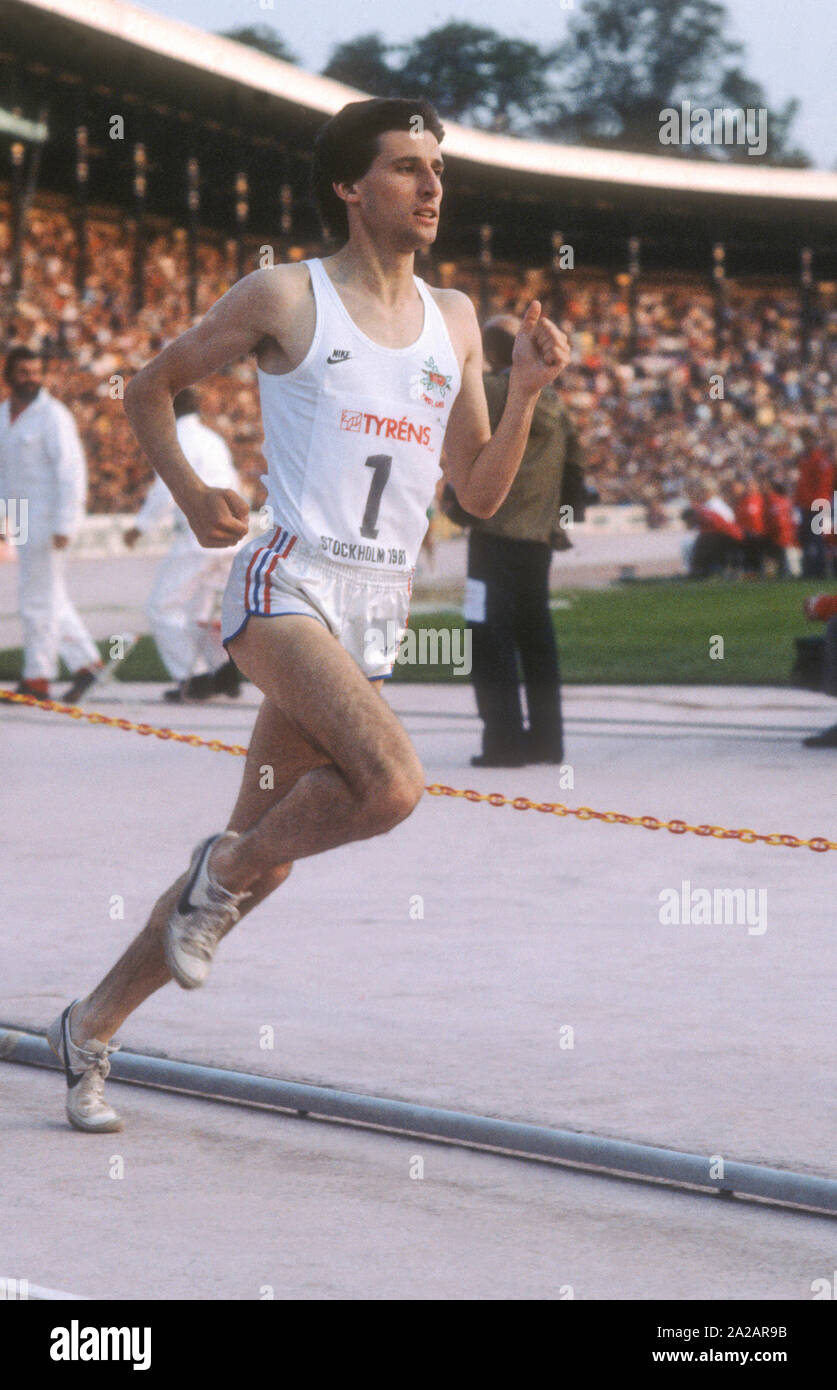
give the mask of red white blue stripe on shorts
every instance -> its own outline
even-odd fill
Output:
[[[248,566],[245,584],[245,601],[248,612],[258,615],[269,615],[271,611],[270,602],[270,578],[278,560],[288,557],[298,537],[282,527],[277,527],[269,543],[257,549],[252,556]]]

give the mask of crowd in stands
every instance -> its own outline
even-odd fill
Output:
[[[550,283],[542,272],[493,271],[488,296],[475,270],[440,264],[427,278],[465,290],[484,312],[522,312],[534,295],[542,297],[572,341],[573,361],[559,382],[561,394],[576,423],[586,450],[588,479],[604,503],[644,503],[650,525],[662,524],[666,503],[683,502],[694,487],[732,507],[741,487],[806,507],[797,494],[801,456],[819,448],[830,468],[837,436],[837,301],[820,303],[807,367],[801,361],[799,298],[795,285],[770,290],[727,285],[724,342],[716,343],[715,307],[709,282],[638,284],[633,343],[624,284],[578,269],[562,273],[557,302],[550,299]],[[83,296],[75,291],[76,237],[67,211],[37,204],[29,211],[24,247],[22,287],[12,316],[3,317],[4,339],[44,350],[49,359],[49,386],[74,412],[88,453],[91,511],[135,511],[151,481],[111,382],[115,374],[128,379],[168,341],[189,326],[187,243],[181,228],[150,233],[145,256],[145,308],[135,312],[131,301],[132,239],[118,220],[91,219],[88,225],[89,271]],[[200,383],[203,418],[226,437],[253,502],[260,502],[261,435],[255,367],[249,360]],[[198,314],[202,314],[235,281],[235,243],[201,241],[198,253]],[[2,217],[6,240],[0,247],[0,299],[7,296],[11,272],[8,220]]]
[[[716,346],[715,304],[710,286],[671,284],[638,292],[635,341],[631,351],[626,293],[608,281],[588,282],[568,278],[559,321],[573,343],[573,360],[561,379],[561,393],[584,437],[590,474],[604,502],[645,502],[653,514],[657,502],[684,497],[687,481],[711,479],[715,488],[730,489],[753,474],[760,484],[778,484],[794,494],[805,427],[812,428],[818,445],[832,456],[837,437],[837,299],[819,307],[807,367],[801,361],[799,295],[794,285],[781,290],[756,291],[732,284],[727,286],[723,346]],[[544,279],[532,275],[521,289],[508,284],[506,305],[521,312],[533,292],[545,292]]]
[[[148,237],[145,261],[145,306],[137,312],[131,305],[132,252],[130,239],[118,223],[91,219],[88,225],[89,269],[83,296],[75,288],[76,236],[66,213],[35,208],[29,214],[23,260],[22,291],[18,296],[12,321],[4,323],[6,343],[19,342],[46,353],[49,388],[72,409],[84,443],[89,471],[89,511],[94,512],[134,512],[142,502],[152,477],[127,421],[114,377],[127,380],[169,341],[190,326],[187,242],[183,232],[164,232]],[[258,479],[264,468],[261,452],[262,437],[255,370],[248,360],[204,381],[200,388],[202,411],[208,425],[218,430],[229,443],[241,474],[257,502],[261,500]],[[197,312],[201,316],[235,281],[235,245],[200,243],[198,247]],[[6,292],[10,274],[9,244],[0,247],[0,297]]]

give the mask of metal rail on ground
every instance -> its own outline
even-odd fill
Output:
[[[612,1176],[639,1178],[731,1197],[752,1198],[775,1205],[798,1208],[831,1215],[837,1214],[837,1180],[803,1173],[689,1153],[593,1135],[516,1122],[191,1063],[129,1051],[120,1051],[111,1057],[112,1080],[208,1099],[294,1113],[310,1118],[336,1120],[404,1136],[419,1136],[460,1146],[498,1151],[513,1158],[542,1160]],[[58,1070],[59,1065],[43,1036],[13,1024],[0,1023],[0,1060]]]

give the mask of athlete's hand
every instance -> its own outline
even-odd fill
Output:
[[[249,526],[249,505],[234,489],[210,488],[205,489],[184,508],[191,528],[201,545],[210,548],[221,548],[234,545],[248,534]]]
[[[535,299],[529,306],[514,341],[511,378],[514,383],[528,394],[536,394],[544,387],[552,383],[570,360],[570,346],[566,335],[550,320],[543,315],[541,303]]]

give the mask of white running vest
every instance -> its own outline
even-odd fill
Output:
[[[424,324],[419,338],[407,348],[391,349],[377,345],[356,326],[318,258],[307,261],[316,305],[315,333],[305,359],[291,372],[279,375],[258,371],[268,473],[263,477],[273,521],[325,556],[354,566],[413,571],[427,523],[427,514],[440,473],[439,456],[451,407],[460,389],[460,368],[442,315],[423,280],[413,277],[424,304]]]

